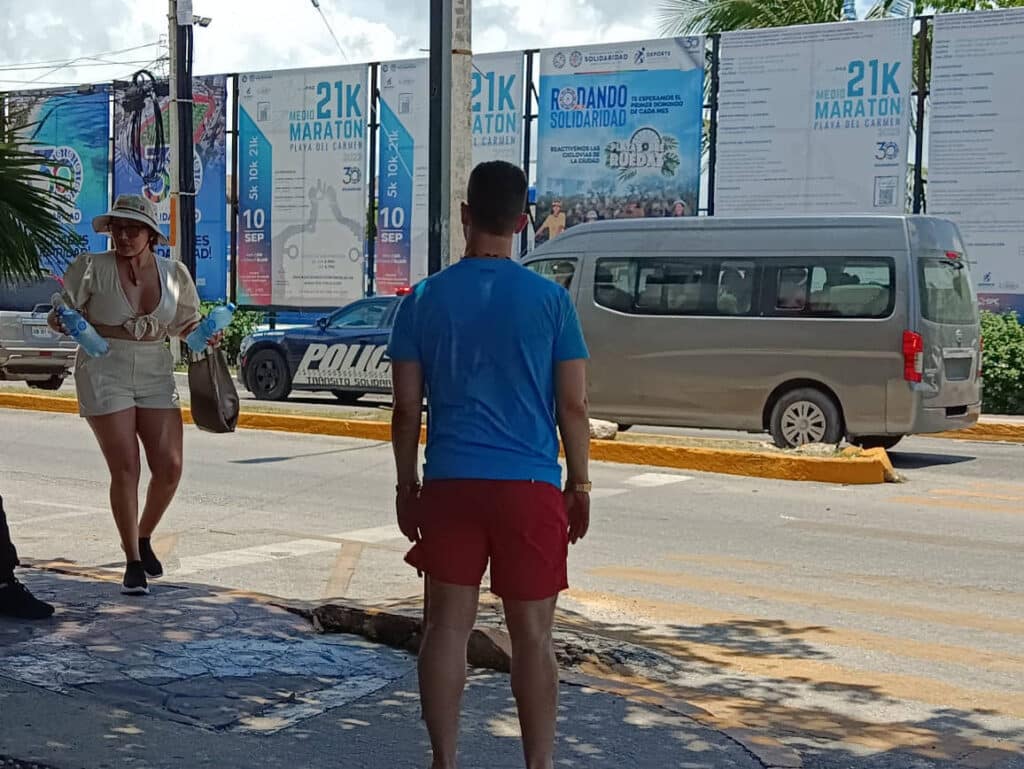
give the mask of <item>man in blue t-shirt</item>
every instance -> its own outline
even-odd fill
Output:
[[[419,659],[421,701],[434,755],[433,769],[455,768],[460,703],[465,680],[467,642],[475,619],[481,581],[489,562],[491,590],[502,599],[512,645],[512,686],[520,715],[527,768],[552,769],[559,676],[551,638],[557,594],[567,587],[567,546],[585,536],[589,525],[589,428],[586,393],[586,348],[573,302],[565,288],[509,260],[514,238],[526,224],[527,181],[521,169],[505,162],[488,162],[474,168],[461,214],[467,242],[465,258],[416,286],[398,310],[389,347],[394,391],[393,440],[397,469],[397,511],[400,530],[415,544],[405,560],[427,575],[425,625]],[[428,432],[423,487],[417,471],[423,395],[428,404]],[[565,449],[568,480],[563,488],[559,463],[559,428]]]

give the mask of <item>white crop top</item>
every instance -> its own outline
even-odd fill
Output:
[[[156,261],[160,279],[161,299],[153,312],[142,316],[132,308],[119,279],[115,253],[110,251],[101,253],[82,253],[67,269],[64,276],[65,293],[76,308],[83,311],[92,323],[123,328],[137,339],[168,335],[174,337],[181,336],[184,330],[200,319],[200,302],[194,282],[183,263],[157,256]]]

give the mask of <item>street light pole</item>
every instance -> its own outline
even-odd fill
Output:
[[[459,212],[472,164],[471,97],[472,67],[471,0],[430,0],[430,105],[428,273],[432,275],[462,257],[465,246]]]

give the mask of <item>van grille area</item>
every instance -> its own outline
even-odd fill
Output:
[[[945,377],[947,381],[963,381],[970,378],[973,361],[971,357],[956,357],[954,358],[945,358],[944,363]]]

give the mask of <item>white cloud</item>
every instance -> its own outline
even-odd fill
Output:
[[[48,75],[48,69],[16,70],[4,69],[19,62],[66,59],[166,40],[167,0],[63,0],[42,4],[37,0],[2,0],[7,23],[0,25],[0,81],[26,81],[42,76],[38,83],[97,82],[125,76],[161,54],[158,48],[113,55],[120,65],[70,66]],[[214,19],[209,28],[195,30],[195,72],[204,74],[336,64],[345,62],[310,0],[194,0],[194,12]],[[657,0],[506,0],[474,0],[474,49],[480,52],[619,41],[657,37]],[[421,56],[430,39],[426,0],[391,0],[365,3],[351,0],[319,0],[351,63]],[[32,87],[26,83],[0,82],[0,88]]]

